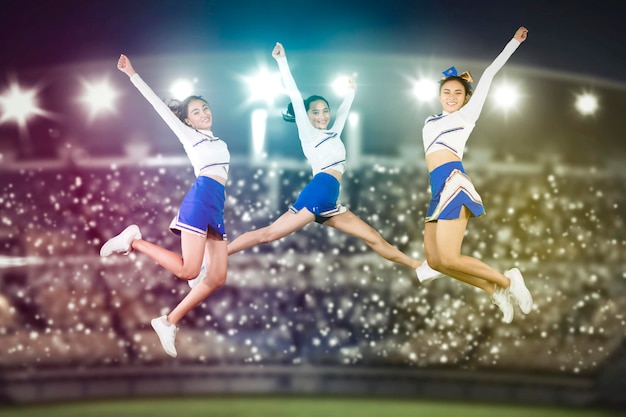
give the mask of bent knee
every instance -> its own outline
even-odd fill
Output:
[[[435,269],[440,270],[438,269],[447,270],[455,270],[459,264],[461,257],[456,255],[446,254],[439,257],[437,261],[437,268],[433,267]]]
[[[427,254],[426,259],[428,263],[429,266],[433,269],[438,271],[444,267],[440,257],[432,255]]]
[[[215,283],[216,287],[219,288],[225,285],[227,277],[227,276],[224,272],[224,274],[216,278]]]
[[[192,268],[183,266],[177,275],[180,279],[186,280],[190,280],[195,278],[199,275],[201,270],[201,266],[199,267],[194,267]]]
[[[441,272],[453,269],[457,266],[460,260],[460,256],[453,255],[445,253],[443,254],[439,253],[435,254],[427,253],[426,258],[429,266],[433,269]]]
[[[220,288],[225,285],[227,276],[226,273],[222,273],[224,274],[218,274],[214,276],[208,277],[204,280],[203,281],[203,282],[214,290]]]

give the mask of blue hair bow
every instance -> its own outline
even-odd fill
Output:
[[[445,77],[454,76],[458,76],[458,74],[457,69],[453,66],[442,72],[442,73]]]
[[[469,83],[473,83],[473,78],[470,72],[468,71],[463,72],[459,75],[456,68],[453,66],[442,72],[443,76],[444,74],[444,79],[448,77],[454,76],[458,76],[460,77]]]

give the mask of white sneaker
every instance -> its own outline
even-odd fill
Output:
[[[142,237],[141,233],[137,225],[130,225],[121,232],[121,233],[107,241],[102,247],[100,251],[100,257],[106,257],[115,254],[128,254],[132,251],[131,245],[134,240],[141,239]]]
[[[178,330],[178,327],[172,324],[167,321],[167,316],[164,315],[162,316],[151,320],[151,324],[153,328],[157,334],[159,338],[163,348],[168,355],[175,358],[177,356],[177,352],[175,346],[175,337]]]
[[[510,294],[508,290],[496,285],[496,289],[491,298],[492,302],[499,307],[503,314],[502,321],[506,323],[511,323],[514,317],[514,306],[512,302]]]
[[[525,285],[523,277],[518,268],[512,268],[504,273],[505,276],[510,279],[510,285],[509,290],[514,302],[518,304],[521,310],[524,314],[528,314],[532,310],[533,302],[532,295]]]
[[[207,272],[205,262],[203,261],[199,275],[197,277],[187,281],[190,288],[193,288],[206,277]]]
[[[415,270],[418,279],[422,284],[426,284],[436,279],[443,277],[445,275],[431,268],[428,264],[426,260]]]

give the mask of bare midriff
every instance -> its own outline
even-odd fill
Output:
[[[428,172],[431,172],[438,167],[446,163],[450,162],[461,161],[459,157],[453,153],[447,150],[442,149],[434,152],[430,154],[426,155],[426,163]]]
[[[342,173],[341,172],[331,168],[324,170],[323,172],[333,176],[334,177],[339,181],[341,181],[342,175]]]

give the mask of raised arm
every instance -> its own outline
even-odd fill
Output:
[[[332,130],[337,132],[337,133],[341,134],[346,122],[351,106],[355,96],[355,85],[354,81],[352,77],[347,79],[347,90],[343,100],[337,111],[335,121],[332,127]]]
[[[272,52],[272,55],[277,63],[286,89],[292,103],[297,123],[299,127],[301,122],[303,127],[305,122],[309,124],[303,99],[301,94],[290,71],[283,45],[277,42]]]
[[[117,69],[129,76],[129,78],[136,74],[136,72],[133,66],[132,65],[131,61],[126,55],[122,54],[121,54],[119,60],[118,58]]]
[[[528,29],[522,26],[516,32],[514,36],[514,39],[518,41],[520,44],[526,40],[528,32]]]
[[[526,41],[528,30],[524,27],[520,27],[516,32],[514,36],[505,47],[503,50],[485,70],[481,76],[475,90],[468,103],[459,110],[463,116],[468,121],[475,122],[478,118],[485,102],[492,82],[494,77],[512,55],[522,42]]]
[[[170,128],[177,136],[180,140],[186,134],[188,128],[154,92],[141,78],[132,65],[131,60],[123,54],[121,54],[116,67],[122,72],[129,76],[130,80],[157,112]]]

